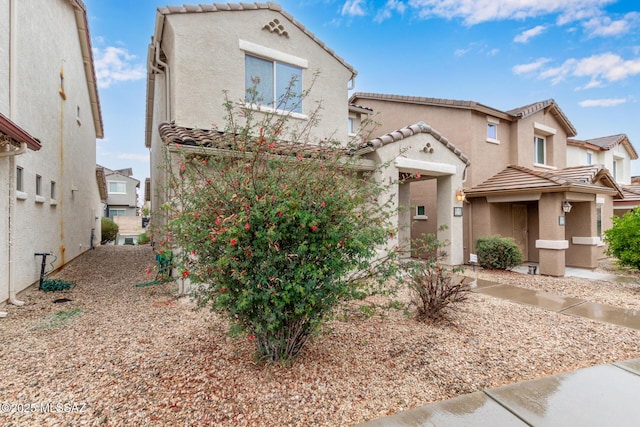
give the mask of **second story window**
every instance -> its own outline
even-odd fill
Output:
[[[534,136],[534,162],[538,164],[546,164],[546,146],[545,148],[546,141],[544,137],[538,136]]]
[[[302,69],[298,67],[277,61],[273,61],[246,54],[245,59],[245,75],[246,101],[280,110],[302,113],[301,97],[302,93]],[[254,87],[258,93],[250,93]]]
[[[42,178],[40,175],[36,175],[36,196],[42,196]]]
[[[587,150],[586,157],[586,165],[592,165],[593,163],[592,152],[588,151]]]
[[[497,125],[492,123],[488,123],[487,126],[487,139],[493,140],[497,140]]]
[[[23,168],[21,167],[17,167],[16,172],[16,190],[19,191],[24,191],[23,174]]]
[[[108,184],[108,190],[109,194],[126,194],[126,184],[125,182],[115,181],[109,181]]]

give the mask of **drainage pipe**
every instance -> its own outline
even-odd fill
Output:
[[[168,64],[160,59],[160,46],[159,42],[155,42],[155,62],[164,68],[165,82],[165,90],[166,112],[165,110],[166,117],[166,121],[171,121],[171,114],[170,91],[170,69]]]

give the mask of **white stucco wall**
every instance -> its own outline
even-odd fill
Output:
[[[73,8],[67,0],[31,0],[14,2],[17,6],[17,24],[14,29],[17,40],[15,84],[14,111],[9,111],[8,102],[0,98],[0,111],[42,142],[42,148],[16,157],[16,165],[23,168],[25,199],[15,201],[13,244],[14,250],[14,285],[18,292],[38,280],[40,269],[39,258],[34,257],[34,252],[52,252],[57,259],[56,268],[89,249],[91,229],[95,228],[99,240],[99,223],[96,219],[100,212],[100,202],[95,173],[96,135],[90,104],[77,27]],[[0,171],[0,190],[2,217],[6,217],[8,178],[7,167]],[[7,271],[6,247],[7,233],[0,225],[2,248],[0,252],[0,271]],[[6,274],[0,274],[0,303],[6,299],[5,291],[8,286]],[[42,197],[36,200],[36,175],[41,175]],[[0,44],[8,36],[9,26],[1,25],[0,30]],[[8,1],[0,0],[0,16],[6,16]],[[66,100],[60,95],[61,69],[64,73],[64,89]],[[55,182],[55,200],[50,197],[51,181]],[[3,71],[0,85],[9,86]],[[81,121],[76,120],[79,108]]]

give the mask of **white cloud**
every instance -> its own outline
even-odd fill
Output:
[[[131,54],[124,48],[110,46],[103,49],[93,47],[94,63],[99,88],[107,88],[112,84],[116,82],[140,80],[146,77],[145,67],[143,65],[134,63],[136,56]]]
[[[365,16],[366,14],[363,3],[364,3],[364,0],[347,0],[344,4],[342,8],[341,14],[349,16]]]
[[[407,6],[404,2],[397,0],[387,0],[387,1],[384,7],[378,11],[374,19],[375,22],[381,22],[387,19],[391,18],[393,11],[397,12],[402,15],[405,11]]]
[[[582,107],[610,107],[615,106],[626,103],[626,99],[622,98],[612,98],[608,99],[593,99],[585,100],[578,103]]]
[[[566,23],[574,20],[592,16],[602,7],[617,0],[504,0],[500,1],[492,0],[409,0],[409,6],[416,9],[422,18],[439,17],[450,19],[456,18],[461,19],[469,26],[483,22],[499,20],[520,19],[518,20],[552,14],[561,14],[560,23]]]
[[[622,19],[614,20],[607,16],[597,16],[585,21],[582,25],[591,37],[600,36],[606,37],[609,36],[618,36],[628,33],[631,29],[636,27],[640,22],[640,14],[636,12],[630,12],[623,17]]]
[[[640,74],[640,58],[629,60],[625,60],[617,54],[609,53],[605,53],[585,58],[577,61],[575,66],[574,75],[580,77],[590,77],[593,79],[603,79],[612,82],[622,80],[634,75]]]
[[[513,74],[523,74],[530,73],[539,69],[546,63],[551,60],[548,58],[540,58],[535,61],[530,63],[517,65],[512,68]]]
[[[546,27],[542,25],[537,26],[525,31],[518,35],[514,38],[514,42],[521,43],[527,43],[530,39],[539,35],[543,33],[546,29]]]

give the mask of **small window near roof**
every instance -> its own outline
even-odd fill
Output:
[[[497,140],[497,125],[496,125],[492,123],[488,123],[487,126],[487,139],[492,140]]]
[[[545,164],[545,151],[546,153],[545,142],[546,144],[545,138],[538,136],[534,136],[534,162],[538,164]]]
[[[40,175],[36,175],[36,195],[38,196],[42,196],[42,178]]]
[[[586,165],[592,165],[592,152],[588,151],[587,150],[586,157]]]
[[[419,220],[424,220],[428,219],[427,215],[426,214],[426,206],[424,205],[417,205],[416,207],[414,219]]]

